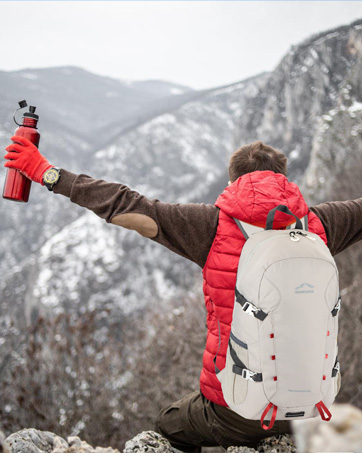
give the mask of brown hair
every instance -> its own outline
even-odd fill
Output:
[[[269,146],[264,144],[260,141],[257,141],[250,144],[244,145],[235,151],[232,155],[229,162],[229,173],[230,181],[233,182],[243,175],[255,171],[271,170],[275,173],[280,173],[286,176],[287,174],[287,157],[281,152]]]

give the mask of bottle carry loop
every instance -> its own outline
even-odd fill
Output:
[[[272,403],[270,402],[266,408],[265,409],[261,417],[261,425],[264,430],[270,430],[273,426],[276,418],[277,412],[278,407]],[[269,412],[272,407],[273,407],[273,410],[271,418],[268,425],[267,426],[264,422],[266,416]]]

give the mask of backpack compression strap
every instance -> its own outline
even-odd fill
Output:
[[[257,307],[246,299],[238,290],[235,286],[235,290],[236,302],[240,304],[242,308],[243,311],[253,316],[261,321],[265,321],[264,320],[268,315],[268,313],[266,313],[261,309]]]
[[[255,382],[262,382],[263,380],[262,373],[257,373],[252,371],[246,367],[244,363],[240,360],[232,346],[232,345],[229,338],[229,349],[231,357],[234,363],[233,367],[232,368],[233,373],[240,375],[242,377],[247,380],[252,380]]]

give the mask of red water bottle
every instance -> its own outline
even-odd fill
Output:
[[[28,201],[32,181],[21,174],[19,170],[8,168],[3,191],[3,198],[20,202],[26,202]],[[19,124],[16,120],[15,116],[17,111],[26,107],[28,103],[24,100],[19,102],[20,108],[16,110],[13,117],[15,122],[19,127],[15,130],[14,135],[24,137],[28,139],[37,147],[38,147],[40,139],[40,135],[37,129],[37,124],[40,117],[35,113],[36,107],[32,106],[29,106],[29,112],[25,112],[23,115],[23,123]]]

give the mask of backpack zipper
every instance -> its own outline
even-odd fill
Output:
[[[317,239],[310,236],[309,237],[307,233],[303,233],[302,231],[291,231],[289,234],[291,238],[291,240],[296,241],[300,240],[299,239],[296,235],[299,235],[308,239],[312,241],[314,241]]]

